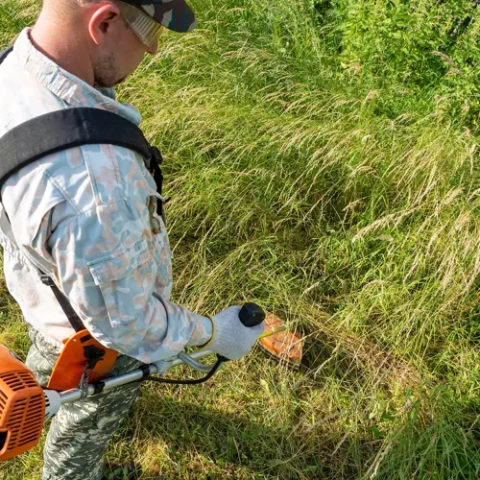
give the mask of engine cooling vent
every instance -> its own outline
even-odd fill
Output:
[[[34,378],[30,371],[23,369],[0,373],[0,460],[5,460],[20,454],[36,445],[41,435],[45,412],[45,404],[43,391]]]
[[[26,370],[25,371],[15,372],[9,372],[0,374],[0,380],[2,380],[9,386],[11,390],[16,391],[26,388],[30,387],[34,387],[38,386],[38,384],[31,373]]]

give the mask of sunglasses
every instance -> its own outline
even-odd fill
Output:
[[[121,14],[127,24],[136,34],[145,46],[150,47],[157,44],[163,26],[145,12],[144,13],[141,9],[119,0],[118,5]]]

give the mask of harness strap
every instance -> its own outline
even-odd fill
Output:
[[[61,292],[50,277],[39,270],[41,282],[50,287],[73,329],[77,332],[79,332],[86,329],[83,323],[75,311],[65,295]]]
[[[10,46],[10,47],[4,50],[0,51],[0,64],[2,63],[9,53],[13,50],[13,46]]]
[[[7,178],[25,166],[34,161],[53,153],[75,147],[90,144],[110,144],[124,147],[136,151],[144,157],[147,168],[151,169],[152,157],[156,152],[152,152],[149,144],[138,127],[130,121],[115,113],[95,108],[70,108],[56,111],[39,116],[25,122],[7,132],[0,140],[2,160],[0,167],[0,189]]]

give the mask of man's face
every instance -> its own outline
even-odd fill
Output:
[[[125,80],[139,65],[145,53],[154,53],[157,49],[157,45],[145,46],[134,31],[126,23],[120,15],[106,26],[109,30],[108,35],[103,36],[103,41],[98,47],[93,64],[94,78],[95,86],[103,88],[108,88],[117,85]]]
[[[117,48],[108,48],[101,52],[94,66],[93,64],[95,85],[102,88],[112,87],[124,81],[129,74],[133,73],[140,63],[144,55],[148,50],[140,41],[131,29],[125,27],[126,29],[123,40],[117,46]]]

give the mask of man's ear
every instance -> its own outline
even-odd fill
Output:
[[[89,26],[89,34],[96,45],[103,43],[103,37],[108,34],[114,29],[119,26],[124,26],[118,6],[112,2],[99,7],[94,4],[90,7],[95,9],[95,10],[89,21],[88,28]]]

